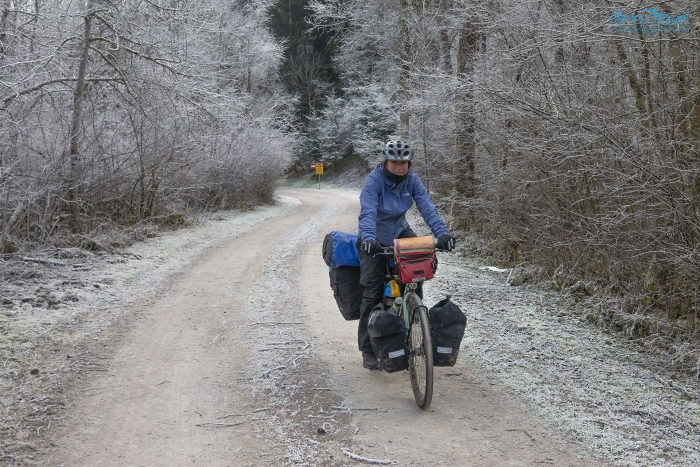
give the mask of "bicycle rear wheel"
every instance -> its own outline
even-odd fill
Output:
[[[407,302],[408,314],[410,318],[408,342],[409,350],[409,369],[412,388],[417,405],[422,409],[427,409],[431,404],[433,389],[433,363],[432,344],[427,313],[427,309],[416,294],[412,294]]]

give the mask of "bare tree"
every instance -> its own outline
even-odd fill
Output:
[[[277,75],[282,57],[282,45],[274,39],[265,22],[269,3],[263,0],[225,5],[215,1],[182,2],[175,8],[129,1],[116,4],[92,1],[81,5],[50,0],[45,2],[0,3],[0,149],[0,197],[2,201],[4,249],[27,242],[85,242],[110,226],[161,218],[171,212],[191,208],[230,206],[268,201],[273,187],[261,180],[282,172],[290,160],[293,136],[289,130],[292,113],[292,99],[281,87]],[[279,162],[271,165],[258,152],[230,157],[233,150],[251,151],[251,147],[232,144],[245,134],[249,139],[261,135],[285,143],[276,149]],[[224,159],[232,161],[227,184],[210,169]],[[210,198],[227,198],[226,204],[209,203]],[[269,174],[256,166],[268,163]],[[249,188],[257,181],[260,188]],[[65,236],[72,229],[77,235]]]
[[[504,261],[533,263],[543,268],[563,291],[581,281],[598,281],[614,292],[607,296],[641,313],[663,310],[669,317],[687,319],[699,313],[700,167],[700,39],[697,21],[700,11],[692,1],[680,0],[649,6],[582,1],[440,1],[350,1],[313,2],[316,25],[337,30],[342,46],[337,59],[347,86],[345,109],[371,109],[367,95],[354,91],[370,83],[394,113],[394,120],[373,114],[387,134],[417,140],[418,156],[431,189],[444,195],[453,227],[477,229],[489,233],[495,253]],[[353,120],[356,129],[368,127],[360,117]],[[366,142],[357,130],[354,137],[360,148]],[[445,166],[454,169],[444,178]]]
[[[474,179],[476,138],[474,94],[473,89],[475,64],[479,39],[478,26],[470,19],[465,19],[460,32],[457,54],[457,89],[455,93],[455,143],[450,217],[452,229],[463,229],[469,226],[470,213],[460,212],[460,206],[464,206],[463,200],[473,198],[475,194]]]

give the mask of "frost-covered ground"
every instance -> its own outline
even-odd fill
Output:
[[[282,197],[277,205],[259,208],[253,211],[218,213],[201,218],[193,227],[164,233],[118,252],[108,253],[95,253],[74,249],[53,249],[12,256],[0,261],[0,464],[6,461],[12,465],[20,459],[31,459],[53,422],[55,427],[63,415],[61,411],[69,398],[71,382],[89,379],[94,371],[105,371],[103,359],[93,351],[103,334],[119,328],[122,320],[129,326],[130,316],[122,316],[129,305],[140,302],[144,308],[173,275],[181,272],[207,249],[268,219],[294,212],[301,204],[294,198]],[[25,261],[24,257],[42,262]]]
[[[520,396],[527,406],[549,424],[558,427],[582,443],[601,460],[622,466],[672,465],[677,466],[700,465],[700,387],[671,380],[672,374],[652,364],[650,356],[626,339],[610,334],[591,324],[565,301],[536,289],[505,285],[506,274],[487,271],[475,261],[445,256],[439,266],[442,288],[439,294],[450,293],[466,312],[469,322],[462,350],[496,381]],[[427,289],[428,300],[438,291]]]
[[[194,227],[164,233],[159,236],[134,245],[117,253],[93,252],[75,249],[53,249],[35,251],[26,255],[15,255],[1,262],[0,302],[3,306],[0,313],[1,349],[20,347],[31,350],[34,341],[50,332],[54,324],[84,313],[101,315],[107,322],[96,322],[97,327],[110,324],[108,310],[119,308],[138,299],[152,297],[165,279],[180,271],[199,256],[205,249],[252,227],[268,219],[288,213],[299,207],[299,201],[285,196],[277,205],[241,212],[225,212],[204,216]]]
[[[585,310],[574,306],[568,297],[546,292],[542,287],[530,286],[511,287],[506,282],[509,270],[489,267],[482,258],[467,254],[460,256],[440,254],[438,271],[439,281],[427,282],[425,289],[425,303],[434,303],[449,293],[468,316],[468,325],[461,350],[498,384],[520,396],[526,406],[550,425],[558,428],[580,442],[602,461],[618,466],[681,466],[700,465],[700,382],[691,375],[682,375],[665,368],[653,352],[647,352],[624,336],[612,334],[588,321]],[[426,230],[414,213],[410,222],[425,234]],[[462,253],[470,249],[467,238],[461,248]]]
[[[468,255],[440,255],[439,280],[426,284],[426,302],[433,303],[448,292],[467,314],[469,322],[460,357],[474,361],[495,384],[520,396],[525,408],[539,415],[543,421],[568,433],[606,463],[619,466],[700,465],[700,386],[691,378],[681,379],[624,337],[613,335],[588,322],[567,300],[531,286],[513,287],[505,285],[507,273],[487,271],[479,258]],[[198,257],[204,249],[270,218],[296,210],[298,201],[284,196],[278,205],[250,212],[218,214],[205,219],[192,228],[166,233],[116,254],[96,254],[73,250],[55,250],[31,253],[33,258],[54,258],[67,264],[54,265],[13,260],[0,263],[0,461],[31,455],[34,442],[60,417],[65,398],[63,378],[73,368],[77,378],[101,369],[99,360],[81,356],[82,342],[98,340],[127,304],[154,296],[167,279]],[[275,279],[273,290],[262,280],[250,294],[276,313],[248,318],[260,324],[250,332],[266,333],[264,322],[277,322],[275,339],[251,350],[257,358],[270,354],[268,367],[262,366],[246,379],[252,395],[270,398],[269,411],[261,412],[258,429],[266,433],[271,445],[282,445],[288,463],[307,463],[324,448],[308,437],[294,438],[294,430],[284,430],[285,424],[295,423],[294,402],[304,381],[280,380],[285,366],[303,365],[314,352],[286,311],[295,304],[285,253],[306,245],[323,213],[289,233],[289,243],[275,252],[266,268]],[[317,395],[316,420],[329,436],[350,434],[346,416],[338,412],[318,412],[334,403],[324,383],[324,375],[309,366],[305,384]]]
[[[246,385],[252,397],[267,405],[266,418],[259,420],[256,429],[269,446],[277,446],[280,451],[277,465],[298,465],[313,466],[330,465],[328,459],[339,453],[332,451],[328,441],[347,439],[357,428],[351,425],[346,411],[340,408],[341,400],[330,392],[329,378],[314,360],[316,350],[302,321],[307,317],[299,311],[304,309],[299,291],[294,288],[299,275],[294,269],[295,257],[317,240],[321,225],[346,206],[329,204],[309,220],[287,234],[284,243],[277,246],[268,257],[259,280],[252,287],[248,309],[248,320],[251,324],[248,339],[252,346]],[[323,444],[308,434],[322,434]]]

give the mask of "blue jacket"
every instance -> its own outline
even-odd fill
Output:
[[[409,169],[407,179],[397,185],[384,177],[382,165],[378,165],[368,176],[360,195],[360,209],[358,234],[362,242],[376,238],[383,246],[390,246],[403,230],[409,227],[404,215],[411,207],[414,200],[419,211],[434,235],[439,238],[442,234],[448,234],[448,229],[436,209],[418,175]]]

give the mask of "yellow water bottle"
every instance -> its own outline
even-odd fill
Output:
[[[383,297],[383,302],[386,307],[392,306],[393,302],[394,302],[394,298],[400,296],[400,289],[398,283],[392,279],[387,282],[384,290]]]

